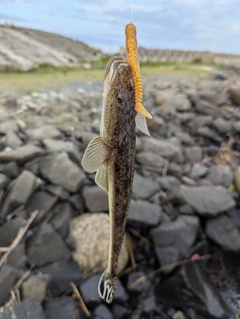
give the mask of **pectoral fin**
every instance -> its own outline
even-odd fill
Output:
[[[150,135],[147,124],[146,117],[143,115],[139,113],[138,112],[135,119],[136,121],[136,127],[142,132],[150,137]]]
[[[150,119],[152,119],[152,115],[147,111],[141,103],[137,103],[135,106],[135,112],[136,110],[139,114],[140,113],[146,117]]]
[[[100,136],[93,138],[86,149],[82,159],[82,165],[85,170],[90,173],[97,171],[100,166],[101,165],[105,162],[109,153],[109,148],[102,140]]]
[[[99,186],[99,187],[103,188],[107,193],[108,191],[108,176],[107,163],[103,163],[98,169],[95,177],[95,181]]]

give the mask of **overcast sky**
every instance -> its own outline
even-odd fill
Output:
[[[133,15],[132,19],[137,27],[139,46],[151,48],[162,48],[196,50],[202,50],[240,54],[240,0],[0,0],[0,20],[7,19],[16,25],[58,33],[81,41],[110,53],[116,52],[120,46],[125,46],[124,31],[125,25],[131,21],[131,13],[133,5]]]

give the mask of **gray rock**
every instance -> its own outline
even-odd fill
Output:
[[[240,90],[239,86],[235,85],[232,85],[229,87],[227,92],[230,98],[230,99],[234,104],[239,105],[240,103]]]
[[[189,147],[185,148],[185,155],[186,161],[191,162],[189,163],[194,164],[201,161],[203,158],[203,152],[201,147],[199,146],[191,146],[193,147]]]
[[[176,100],[176,107],[177,111],[182,112],[189,111],[191,108],[191,104],[189,100],[187,99],[185,95],[179,94],[175,96]]]
[[[13,132],[17,133],[19,130],[18,124],[14,121],[8,121],[10,122],[1,123],[0,126],[0,132],[1,134],[5,134],[10,131]]]
[[[161,173],[165,164],[164,159],[157,154],[151,151],[145,151],[147,152],[143,152],[137,153],[136,158],[136,162],[153,170]]]
[[[47,319],[44,314],[42,307],[38,301],[32,299],[28,299],[17,305],[9,307],[2,313],[0,313],[0,319]]]
[[[233,252],[240,252],[240,231],[237,227],[229,217],[223,214],[222,215],[215,217],[217,218],[210,219],[206,221],[206,232],[207,236],[220,246],[224,251]]]
[[[146,178],[139,174],[135,173],[134,176],[133,186],[132,197],[135,199],[148,199],[159,191],[159,187],[158,183],[153,180],[149,178]]]
[[[78,214],[79,214],[83,213],[84,209],[84,205],[82,197],[78,194],[73,194],[75,195],[70,196],[69,200],[75,209],[77,210]]]
[[[69,191],[67,191],[64,187],[50,184],[45,187],[45,190],[52,194],[53,195],[57,196],[58,197],[63,200],[69,199],[70,196]]]
[[[174,134],[177,139],[183,144],[189,146],[195,145],[194,144],[194,142],[191,136],[187,133],[180,130],[177,130],[177,132],[175,127],[175,132]]]
[[[127,288],[129,292],[137,293],[141,293],[145,292],[150,288],[151,284],[151,283],[146,277],[145,280],[141,281],[137,284],[134,284],[136,280],[137,280],[142,277],[145,277],[145,273],[141,271],[137,271],[139,272],[134,272],[130,273],[128,277]]]
[[[73,153],[78,154],[78,150],[79,152],[77,145],[70,141],[68,141],[56,140],[47,138],[43,140],[43,143],[46,148],[47,152],[53,153],[54,152],[60,152]]]
[[[113,318],[116,319],[124,319],[129,318],[130,313],[131,315],[131,310],[126,308],[126,307],[123,306],[118,304],[113,304],[112,309]]]
[[[100,319],[113,319],[113,317],[109,309],[105,306],[101,304],[102,305],[97,306],[94,311],[94,315]]]
[[[240,229],[240,217],[239,208],[236,207],[236,208],[231,209],[227,211],[227,214],[236,226]]]
[[[128,218],[128,223],[131,225],[138,227],[152,227],[156,226],[160,223],[162,215],[162,210],[160,206],[156,204],[153,204],[143,200],[132,200],[130,206],[130,208]]]
[[[9,181],[9,178],[5,175],[0,173],[0,187],[1,191],[3,188],[4,190],[7,185]]]
[[[171,162],[168,167],[168,172],[169,174],[177,177],[181,177],[182,170],[180,165],[176,163],[172,162]]]
[[[31,172],[27,171],[23,171],[14,181],[14,183],[7,193],[0,208],[0,219],[3,219],[10,213],[20,206],[26,204],[31,194],[34,190],[36,183],[36,177]]]
[[[178,190],[181,184],[181,183],[178,178],[174,177],[176,176],[167,175],[162,177],[161,177],[157,179],[158,183],[159,183],[161,188],[165,191],[170,190],[172,192],[173,192],[177,189]]]
[[[26,264],[26,259],[25,248],[25,244],[19,244],[16,248],[12,250],[7,259],[7,264],[10,266],[14,267],[18,269],[22,269],[25,268]]]
[[[206,115],[210,115],[214,117],[218,117],[221,116],[221,110],[213,104],[205,100],[199,100],[196,105],[195,108],[196,112]]]
[[[240,121],[236,121],[238,122],[233,123],[233,127],[236,132],[239,133],[240,131]]]
[[[4,146],[6,147],[10,147],[11,149],[15,149],[23,144],[23,142],[18,136],[15,132],[11,131],[8,131],[6,134],[5,138],[4,139]]]
[[[92,212],[108,211],[108,196],[106,192],[98,186],[85,186],[83,189],[82,193],[85,203],[86,206],[89,211]]]
[[[156,132],[165,124],[163,119],[160,117],[156,115],[155,114],[151,120],[147,120],[148,130],[149,128],[150,132]]]
[[[67,319],[65,318],[72,319],[77,319],[76,315],[75,304],[74,300],[72,298],[68,297],[62,299],[50,301],[45,303],[44,305],[44,309],[45,313],[47,319]]]
[[[26,220],[20,217],[15,217],[17,218],[12,219],[7,223],[6,223],[1,226],[0,227],[0,247],[6,247],[10,245],[16,236],[21,227],[25,226]]]
[[[0,173],[4,174],[5,175],[10,178],[15,178],[20,174],[20,170],[16,162],[12,161],[14,162],[4,163],[6,164],[0,164]]]
[[[20,163],[24,163],[36,157],[43,155],[45,152],[40,148],[34,145],[28,144],[30,145],[27,145],[21,146],[13,150],[8,151],[4,151],[0,152],[0,161],[16,161]]]
[[[47,275],[34,275],[29,277],[22,283],[21,288],[21,292],[22,300],[30,299],[31,298],[39,302],[40,304],[44,300],[47,290],[49,280],[49,276]]]
[[[194,212],[191,206],[187,204],[182,204],[184,205],[180,205],[178,209],[180,214],[193,215],[194,213]]]
[[[40,163],[40,171],[43,176],[54,184],[62,186],[68,190],[72,192],[76,192],[79,190],[82,183],[85,178],[85,174],[83,172],[76,164],[71,161],[66,153],[61,153],[46,157]]]
[[[17,276],[16,270],[12,267],[7,265],[3,265],[0,271],[0,288],[1,286],[0,293],[0,306],[3,306],[6,302],[10,296],[10,291],[13,286],[17,280],[18,279]]]
[[[232,128],[232,124],[231,122],[226,120],[221,117],[218,118],[213,121],[214,128],[215,127],[218,131],[220,133],[225,133],[230,132]]]
[[[234,174],[234,178],[237,191],[240,193],[240,167],[238,167],[235,172]]]
[[[70,220],[73,215],[73,210],[71,204],[67,202],[66,202],[62,204],[53,217],[50,221],[50,223],[57,232],[60,233],[63,238],[67,238],[66,237],[68,234],[69,228],[69,224]]]
[[[75,282],[79,281],[82,277],[82,273],[80,272],[79,268],[75,262],[71,261],[64,261],[60,262],[56,262],[46,266],[38,268],[37,271],[38,271],[43,274],[50,276],[49,289],[53,297],[59,297],[65,293],[70,289],[70,282]]]
[[[30,213],[37,209],[39,212],[33,222],[33,226],[37,224],[45,218],[47,214],[51,209],[57,201],[58,198],[44,191],[36,191],[30,198],[26,206],[26,210],[30,216]]]
[[[205,318],[218,319],[229,318],[229,313],[225,304],[208,280],[203,275],[198,263],[190,263],[179,268],[173,275],[169,276],[164,280],[160,282],[156,288],[155,294],[159,303],[170,304],[174,307],[186,307],[185,309],[193,308],[196,312],[198,316],[193,318]]]
[[[203,177],[207,174],[208,170],[209,169],[205,166],[199,163],[195,163],[193,166],[192,171],[191,169],[190,177],[194,179],[197,179]]]
[[[220,106],[228,103],[228,97],[225,91],[216,92],[212,91],[204,91],[199,93],[199,98],[207,101],[215,105]]]
[[[192,187],[181,185],[181,191],[185,200],[190,206],[194,208],[197,213],[208,216],[213,216],[225,211],[235,206],[235,203],[227,189],[221,186],[200,186]]]
[[[162,266],[173,263],[182,259],[190,257],[190,249],[195,242],[200,225],[198,217],[194,216],[178,216],[174,222],[165,222],[161,224],[156,228],[152,229],[150,233],[154,244],[156,254],[160,264]]]
[[[215,131],[208,127],[201,127],[199,128],[198,128],[196,133],[201,136],[206,138],[210,138],[209,139],[213,138],[217,135]]]
[[[67,260],[69,259],[71,254],[69,250],[63,240],[60,234],[57,233],[50,224],[42,224],[34,234],[30,238],[27,243],[27,260],[29,264],[33,264],[37,267],[45,265],[56,261]]]
[[[234,179],[234,174],[230,166],[224,165],[220,165],[218,166],[214,166],[209,169],[209,172],[205,179],[209,180],[213,185],[222,185],[226,187],[228,187],[233,183]]]
[[[60,138],[62,137],[61,133],[56,127],[51,125],[46,125],[48,126],[44,126],[30,130],[27,131],[28,134],[32,140],[40,140],[48,138],[49,139]]]
[[[199,115],[195,115],[192,121],[192,132],[195,133],[199,127],[207,126],[211,125],[212,121],[212,116],[208,115],[210,116]]]

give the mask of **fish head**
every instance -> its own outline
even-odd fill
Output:
[[[135,120],[136,113],[134,110],[134,96],[133,75],[129,65],[122,57],[114,57],[109,60],[106,69],[104,79],[103,99],[100,129],[100,135],[106,144],[111,147],[116,147],[122,144],[126,139],[129,132],[129,126],[135,125]]]

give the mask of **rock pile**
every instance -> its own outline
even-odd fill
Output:
[[[138,132],[136,151],[136,166],[131,207],[128,220],[126,245],[131,259],[121,274],[113,304],[109,306],[99,299],[97,287],[100,276],[97,268],[88,272],[86,261],[81,269],[77,263],[79,258],[71,257],[82,247],[76,247],[69,225],[87,211],[91,219],[94,213],[107,213],[108,207],[106,193],[94,184],[94,175],[85,173],[80,165],[82,154],[90,139],[98,134],[99,126],[89,124],[82,129],[77,126],[74,130],[62,129],[49,125],[29,130],[20,128],[15,121],[0,124],[0,190],[1,194],[0,217],[0,295],[1,319],[24,318],[41,319],[64,318],[72,319],[90,317],[95,319],[152,318],[160,319],[195,318],[229,319],[234,317],[240,309],[240,288],[235,278],[239,280],[240,262],[240,210],[239,206],[240,172],[238,167],[240,160],[240,84],[237,79],[233,83],[212,81],[212,85],[190,84],[182,79],[168,82],[157,77],[145,82],[145,107],[153,113],[153,120],[148,123],[152,138],[145,137]],[[101,245],[97,227],[93,225],[94,235],[90,247]],[[79,290],[86,307],[80,307],[78,293],[72,290],[71,281]],[[29,226],[29,219],[35,210],[39,211]],[[25,228],[25,233],[19,238],[19,231]],[[84,230],[79,226],[81,238]]]

